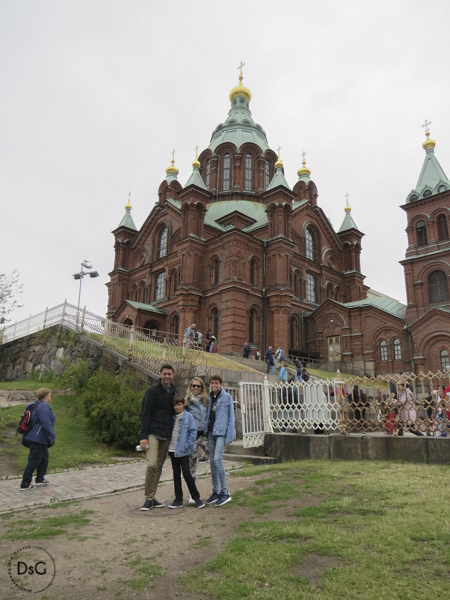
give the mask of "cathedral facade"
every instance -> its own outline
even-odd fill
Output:
[[[425,163],[417,185],[402,207],[407,214],[409,243],[404,264],[408,306],[366,287],[361,268],[361,241],[364,235],[357,227],[347,202],[341,227],[336,232],[318,203],[318,190],[304,161],[292,190],[286,182],[281,157],[269,147],[264,129],[253,121],[249,106],[252,95],[239,76],[239,85],[230,92],[231,106],[226,121],[215,128],[209,146],[194,160],[192,174],[182,187],[173,159],[158,190],[158,201],[139,231],[135,226],[128,201],[124,217],[114,232],[115,261],[108,285],[108,317],[141,328],[179,335],[193,322],[204,335],[208,330],[216,336],[220,353],[240,352],[245,342],[262,351],[269,345],[281,346],[291,354],[313,357],[332,368],[350,366],[357,372],[370,374],[446,368],[450,346],[450,304],[447,281],[450,274],[450,244],[448,228],[450,205],[450,185],[434,154],[434,143],[427,134]]]

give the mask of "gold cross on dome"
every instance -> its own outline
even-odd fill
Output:
[[[421,126],[425,129],[425,133],[429,133],[429,127],[431,124],[431,122],[430,122],[426,119],[423,125]]]
[[[130,202],[131,190],[128,195],[128,202],[130,205]]]
[[[195,157],[196,161],[197,159],[198,145],[196,145],[195,150],[196,152]]]
[[[241,62],[237,69],[241,71],[240,72],[239,78],[242,79],[243,75],[242,70],[243,66],[247,63],[245,63],[241,61]]]
[[[346,192],[345,197],[348,205],[348,200],[349,194],[347,193]]]
[[[280,157],[280,150],[283,148],[279,145],[277,149],[278,156],[278,160]]]
[[[302,156],[302,160],[304,166],[306,162],[305,157],[307,153],[304,150],[303,153],[301,154]]]
[[[175,149],[173,149],[172,154],[172,166],[174,163],[174,159]]]

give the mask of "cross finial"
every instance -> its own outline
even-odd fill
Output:
[[[349,194],[347,193],[346,192],[345,197],[348,205],[348,200]]]
[[[243,75],[242,70],[243,66],[247,63],[245,63],[241,61],[240,65],[238,66],[238,70],[240,70],[240,74],[239,77],[240,81],[242,81]]]
[[[429,132],[429,127],[431,124],[431,122],[430,122],[426,119],[423,125],[421,126],[425,129],[425,133],[428,134]]]
[[[283,148],[279,145],[277,149],[278,157],[279,160],[280,158],[280,150]]]
[[[303,166],[305,166],[306,162],[305,157],[307,153],[304,150],[302,154],[301,153],[303,160],[302,162]]]
[[[195,149],[196,153],[195,155],[195,159],[196,161],[198,157],[197,153],[198,149],[198,145],[196,145]]]
[[[175,149],[173,149],[172,154],[172,160],[171,162],[173,167],[174,163],[174,159]]]
[[[125,207],[126,210],[131,210],[131,204],[130,200],[131,192],[129,192],[128,195],[128,201],[126,206]]]
[[[345,195],[346,201],[346,205],[345,209],[344,209],[346,213],[351,211],[351,209],[349,205],[348,200],[349,195],[347,192]]]
[[[128,195],[128,202],[130,205],[130,202],[131,190]]]

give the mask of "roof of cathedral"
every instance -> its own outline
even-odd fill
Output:
[[[355,229],[358,231],[360,231],[356,224],[351,215],[351,209],[349,205],[348,204],[348,197],[347,199],[347,203],[345,209],[345,216],[340,228],[337,233],[341,233],[343,232],[351,229]]]
[[[310,169],[306,167],[306,163],[305,158],[306,152],[303,152],[303,156],[302,167],[297,172],[299,177],[298,181],[303,181],[307,184],[309,183],[310,179],[311,170]]]
[[[423,144],[426,154],[419,178],[415,188],[410,193],[407,198],[406,203],[414,202],[419,199],[433,195],[446,190],[450,189],[450,182],[434,154],[435,141],[428,138],[430,134],[428,130],[426,133],[427,139]]]
[[[281,185],[290,190],[291,189],[285,178],[282,170],[283,164],[279,157],[275,166],[277,167],[274,176],[271,181],[267,188],[267,192]]]
[[[367,306],[372,306],[402,319],[406,319],[406,306],[397,300],[371,289],[368,292],[368,297],[365,299],[344,304],[345,307],[349,308]]]
[[[249,228],[253,228],[257,222],[263,225],[268,223],[268,219],[264,204],[257,202],[241,200],[234,200],[230,201],[220,201],[211,203],[207,207],[208,209],[207,216],[215,222],[234,212],[239,212],[243,215],[255,221],[256,222],[243,228],[243,231],[249,231]],[[221,226],[224,231],[226,228]]]
[[[193,171],[187,182],[184,187],[186,188],[190,185],[195,185],[200,188],[206,190],[207,188],[200,173],[199,168],[200,163],[199,163],[196,157],[196,159],[193,164]]]
[[[265,131],[263,130],[261,126],[253,121],[249,107],[249,102],[251,98],[251,94],[249,89],[242,85],[242,74],[239,78],[240,83],[230,93],[231,108],[228,113],[228,117],[225,122],[218,125],[212,135],[209,148],[213,153],[220,144],[227,142],[234,144],[238,150],[245,143],[250,142],[259,146],[263,153],[269,148]]]
[[[131,192],[130,192],[128,197],[128,201],[125,207],[126,211],[124,216],[121,221],[118,227],[126,227],[133,230],[137,231],[137,229],[133,219],[131,215],[131,211],[132,207],[130,203],[130,198]]]
[[[147,310],[145,311],[162,314],[167,314],[166,310],[159,307],[152,303],[153,304],[147,304],[133,301],[129,300],[125,300],[125,303],[126,302],[136,309]]]

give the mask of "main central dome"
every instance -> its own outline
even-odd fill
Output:
[[[263,154],[269,148],[265,131],[263,130],[261,126],[253,121],[249,107],[249,102],[251,98],[251,93],[249,89],[242,85],[242,75],[239,78],[239,85],[232,89],[230,93],[231,107],[229,111],[227,120],[217,126],[212,135],[209,148],[213,153],[218,146],[226,142],[234,144],[238,151],[244,143],[253,143],[259,146]]]

